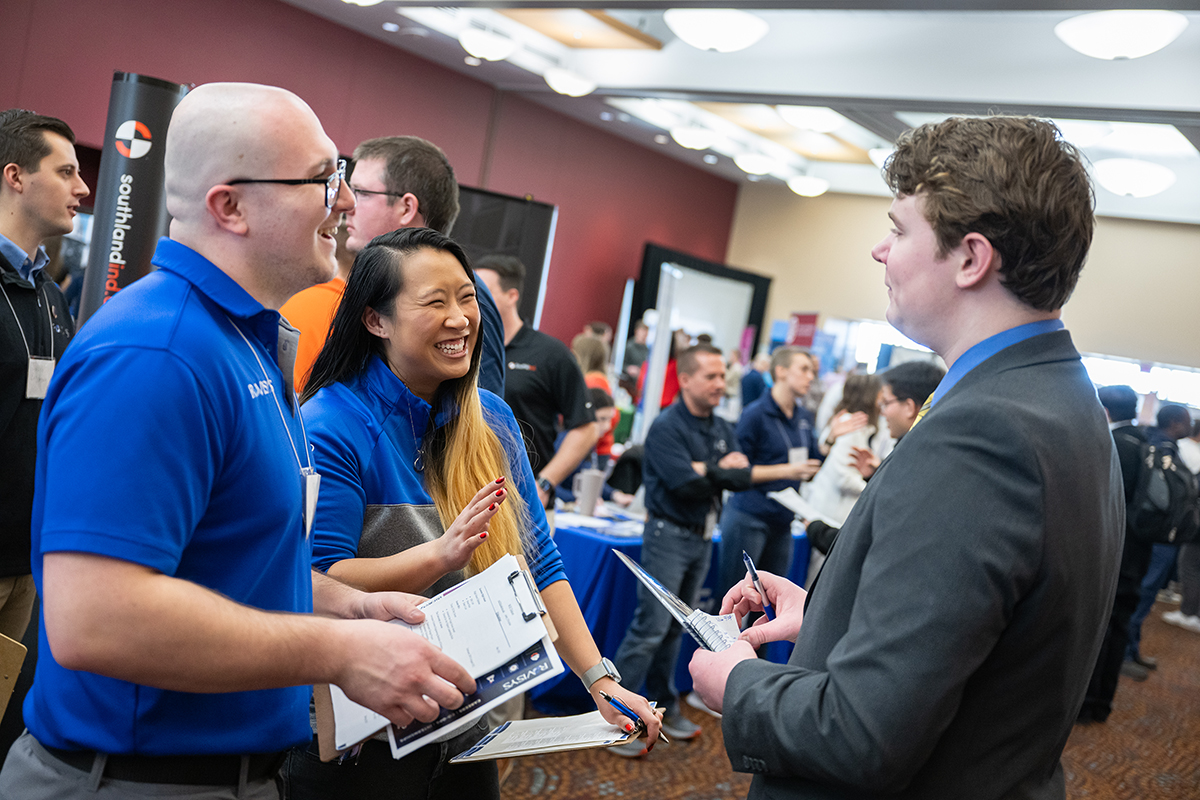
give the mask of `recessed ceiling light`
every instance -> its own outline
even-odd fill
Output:
[[[478,66],[482,64],[482,60],[474,56],[468,55],[464,57],[464,63],[470,66],[474,67]]]
[[[399,24],[392,22],[386,22],[382,24],[383,31],[384,30],[391,33],[399,32],[400,28]]]
[[[847,122],[846,118],[831,109],[823,107],[812,107],[788,105],[777,105],[776,110],[780,117],[789,124],[800,129],[826,133],[835,131]]]
[[[718,138],[718,134],[710,129],[699,125],[684,125],[682,126],[673,126],[670,130],[671,137],[681,146],[688,149],[701,150],[707,149],[713,145]]]
[[[1109,60],[1139,58],[1155,52],[1172,43],[1188,25],[1188,19],[1178,12],[1163,10],[1109,10],[1080,15],[1067,19],[1055,26],[1055,35],[1072,49],[1094,58]]]
[[[381,2],[381,0],[341,0],[346,4],[359,6],[362,7],[374,6]]]
[[[666,144],[670,141],[670,137],[664,134],[658,134],[653,138],[656,143],[661,145]]]
[[[597,86],[596,82],[569,70],[559,67],[553,67],[546,70],[544,74],[544,79],[551,88],[558,93],[574,97],[584,96],[595,90]]]
[[[798,175],[788,180],[787,184],[792,191],[799,195],[809,197],[815,197],[823,194],[830,188],[830,181],[816,177],[804,175]]]
[[[613,113],[608,111],[602,111],[599,116],[602,121],[610,121],[614,119]]]
[[[470,27],[459,32],[458,39],[463,48],[474,57],[490,61],[496,61],[505,59],[517,49],[518,45],[514,40],[491,31]]]
[[[735,164],[742,170],[747,173],[755,175],[761,175],[766,174],[772,171],[778,166],[775,159],[760,153],[743,153],[734,158]]]
[[[1175,183],[1177,177],[1173,171],[1162,165],[1137,159],[1113,158],[1097,161],[1093,166],[1096,179],[1102,187],[1115,194],[1140,198],[1149,197],[1163,192]]]
[[[769,24],[760,17],[738,9],[692,9],[672,8],[664,12],[663,19],[674,34],[686,43],[701,50],[712,50],[724,53],[733,52],[747,48],[762,38],[769,30]]]
[[[710,165],[714,165],[718,163],[719,159],[715,154],[706,154],[703,158],[704,162]]]

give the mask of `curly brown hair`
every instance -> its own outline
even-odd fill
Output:
[[[1065,140],[1052,122],[1031,117],[994,116],[983,118],[952,118],[905,132],[898,138],[895,152],[884,165],[885,180],[898,196],[921,195],[925,217],[934,229],[942,256],[959,244],[967,233],[976,232],[986,237],[1000,256],[1000,282],[1023,303],[1045,312],[1063,307],[1076,285],[1092,239],[1094,223],[1094,196],[1081,153]]]

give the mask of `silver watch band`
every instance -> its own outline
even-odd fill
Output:
[[[584,672],[581,677],[581,681],[586,688],[590,689],[593,684],[600,679],[607,676],[612,678],[619,683],[620,681],[620,675],[615,666],[608,658],[602,658],[600,662],[595,665]]]

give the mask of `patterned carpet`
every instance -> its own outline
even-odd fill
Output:
[[[1158,604],[1143,628],[1143,653],[1158,657],[1160,666],[1144,684],[1122,679],[1108,723],[1075,727],[1063,756],[1068,798],[1095,800],[1200,800],[1200,636],[1162,623],[1161,613],[1176,607]],[[750,776],[732,772],[724,752],[719,721],[685,706],[685,714],[705,728],[698,740],[658,746],[645,760],[626,760],[595,750],[518,759],[501,793],[504,799],[590,800],[594,798],[621,798],[625,800],[732,800],[746,797]]]

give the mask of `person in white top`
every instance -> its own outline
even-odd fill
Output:
[[[891,443],[890,437],[878,428],[878,399],[882,383],[877,375],[849,375],[844,383],[843,396],[833,416],[835,422],[845,415],[865,414],[867,418],[866,426],[838,436],[833,442],[822,467],[807,487],[806,498],[813,507],[825,517],[840,524],[844,522],[866,485],[866,481],[855,465],[854,453],[857,448],[869,448],[881,458],[886,455]],[[807,582],[810,584],[825,558],[814,552],[811,557]],[[828,439],[830,431],[822,431],[821,442]]]

